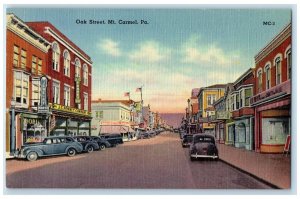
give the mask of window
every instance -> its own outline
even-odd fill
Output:
[[[36,78],[34,79],[32,79],[32,106],[37,107],[39,105],[40,95],[40,79]]]
[[[279,56],[278,59],[277,57],[275,61],[276,73],[276,85],[280,84],[281,82],[281,61]]]
[[[240,107],[239,102],[240,104],[240,97],[238,93],[234,96],[236,96],[236,109],[239,109]]]
[[[75,77],[80,77],[80,69],[81,65],[79,60],[77,57],[75,60]]]
[[[287,55],[286,53],[287,59],[287,74],[288,72],[287,77],[289,79],[291,79],[291,74],[292,60],[291,50],[288,50]]]
[[[13,59],[13,66],[14,66],[18,67],[19,65],[19,55],[20,51],[19,53],[19,47],[15,45],[14,44],[13,52],[14,50]]]
[[[24,68],[26,67],[26,64],[27,54],[26,50],[22,49],[21,52],[21,67]]]
[[[231,111],[235,110],[235,99],[234,101],[235,95],[233,95],[235,94],[231,95]]]
[[[37,57],[36,56],[32,56],[32,67],[31,67],[33,75],[34,74],[36,74],[37,68]]]
[[[244,101],[243,101],[245,97],[244,93],[244,89],[240,91],[240,105],[239,103],[240,107],[243,107],[244,105]]]
[[[65,50],[63,55],[64,59],[64,75],[70,77],[70,55],[68,51],[66,50]]]
[[[42,73],[42,59],[39,58],[38,61],[38,75],[41,75]]]
[[[17,70],[14,74],[14,90],[16,103],[19,105],[23,105],[28,106],[29,96],[29,75],[26,74],[22,72],[18,71]]]
[[[262,69],[260,69],[259,68],[257,77],[258,81],[258,92],[262,92]]]
[[[53,87],[52,87],[53,101],[52,99],[53,103],[59,104],[59,99],[60,93],[59,95],[60,91],[60,86],[59,82],[53,81]]]
[[[213,105],[213,104],[216,100],[216,95],[208,95],[207,98],[207,103],[209,106]]]
[[[52,66],[53,70],[58,71],[59,71],[59,63],[60,51],[59,47],[57,43],[53,43],[52,46]]]
[[[64,87],[64,105],[66,106],[70,106],[70,86],[66,85]]]
[[[245,106],[250,106],[250,99],[253,94],[252,93],[252,88],[246,88],[245,91]]]
[[[83,67],[83,84],[87,86],[88,86],[88,68],[86,64],[84,64]]]
[[[266,89],[269,89],[271,86],[271,74],[270,65],[267,65],[265,69],[266,75]]]
[[[96,111],[96,118],[99,119],[103,119],[103,111]]]
[[[82,94],[84,95],[84,110],[88,110],[88,94],[86,93]]]

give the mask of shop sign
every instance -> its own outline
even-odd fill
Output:
[[[38,113],[49,113],[49,108],[47,100],[47,77],[43,76],[40,79],[40,103],[38,107]]]
[[[51,109],[61,111],[68,112],[72,113],[77,114],[88,116],[92,115],[91,114],[91,113],[85,110],[78,109],[66,106],[65,106],[58,104],[51,104],[50,102],[50,105]]]
[[[81,103],[80,94],[80,84],[81,80],[80,77],[76,77],[75,80],[76,94],[75,103],[80,104]]]

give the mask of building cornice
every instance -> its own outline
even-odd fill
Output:
[[[50,47],[50,42],[34,31],[22,21],[13,14],[7,14],[6,19],[7,17],[6,23],[7,21],[6,25],[7,29],[11,31],[26,41],[45,53],[47,53]]]
[[[277,35],[261,50],[259,52],[254,58],[255,58],[255,63],[257,63],[259,62],[265,57],[272,51],[277,47],[285,40],[290,36],[291,36],[292,30],[291,23],[289,23],[286,27],[285,26],[281,32]]]
[[[65,47],[69,49],[68,50],[72,51],[72,52],[83,60],[91,66],[92,66],[92,61],[88,59],[80,52],[70,44],[66,41],[59,35],[53,30],[49,27],[45,27],[45,31],[44,32],[52,36],[55,40],[60,42],[60,43],[64,44]]]

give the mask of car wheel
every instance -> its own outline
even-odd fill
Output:
[[[90,153],[94,151],[94,147],[90,145],[90,146],[87,147],[87,152]]]
[[[100,150],[105,150],[106,147],[105,144],[102,144],[98,147],[100,147]]]
[[[74,156],[75,156],[76,152],[77,151],[73,148],[70,148],[69,150],[68,148],[67,155],[71,157]]]
[[[38,154],[35,152],[29,152],[26,157],[28,161],[34,161],[38,158]]]
[[[191,162],[192,161],[195,161],[197,159],[194,157],[190,157]]]

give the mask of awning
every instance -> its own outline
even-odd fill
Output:
[[[118,125],[114,126],[113,125],[109,125],[103,126],[105,125],[100,125],[100,132],[101,134],[106,133],[120,133],[135,132],[131,127],[127,126]]]

